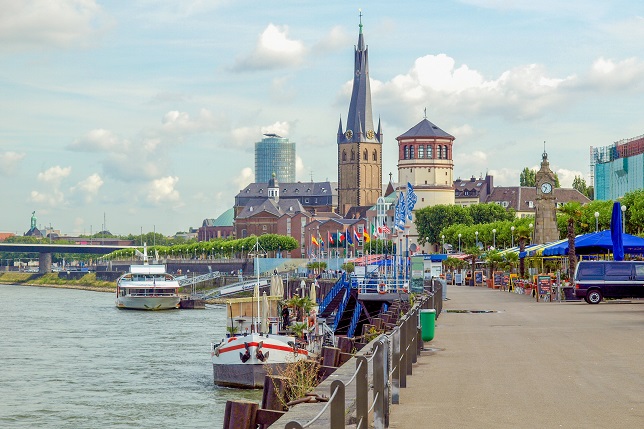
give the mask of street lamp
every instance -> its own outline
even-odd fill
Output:
[[[476,245],[477,249],[479,245],[478,242],[478,238],[479,232],[477,231],[475,231],[476,243]]]
[[[529,224],[530,232],[530,236],[531,244],[534,240],[533,239],[533,229],[534,227],[533,223],[531,223]]]
[[[514,236],[513,236],[515,228],[514,226],[511,226],[511,246],[513,249],[514,245]]]
[[[459,244],[459,255],[461,252],[461,238],[462,234],[460,233],[458,234]]]
[[[496,248],[495,236],[496,234],[496,229],[494,229],[492,230],[493,234],[493,248]]]
[[[594,215],[596,222],[596,232],[598,232],[598,220],[600,213],[596,211],[595,213],[594,211]]]
[[[445,235],[443,235],[441,236],[442,240],[442,251],[445,251],[445,242],[444,244]]]
[[[625,212],[627,208],[626,205],[622,205],[621,207],[622,215],[622,232],[625,233]]]

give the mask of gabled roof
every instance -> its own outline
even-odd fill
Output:
[[[306,182],[284,183],[279,183],[279,193],[280,199],[285,198],[312,197],[330,196],[336,194],[337,183],[326,181],[324,182]],[[268,184],[264,182],[258,183],[251,183],[237,194],[237,198],[265,198],[268,194]]]
[[[416,125],[403,134],[397,137],[397,141],[404,138],[433,138],[437,137],[448,138],[453,140],[455,138],[453,136],[447,133],[435,125],[425,118]]]
[[[263,212],[271,214],[277,217],[280,217],[284,215],[293,216],[298,213],[309,214],[297,199],[280,199],[278,203],[273,198],[252,198],[237,217],[237,219],[249,218]]]
[[[507,207],[513,208],[519,212],[535,212],[534,204],[536,201],[537,192],[535,187],[522,187],[517,186],[513,187],[494,187],[492,191],[487,197],[485,203],[498,203],[506,207],[502,202],[507,202]],[[556,203],[566,203],[572,201],[580,202],[582,205],[591,201],[577,190],[573,188],[554,188],[553,193]],[[529,201],[533,203],[533,207],[530,207]]]

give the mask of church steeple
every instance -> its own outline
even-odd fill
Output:
[[[338,143],[345,143],[367,141],[381,143],[380,136],[374,133],[374,127],[372,113],[371,96],[369,76],[368,55],[368,48],[365,43],[363,31],[362,14],[360,11],[359,35],[358,42],[355,48],[354,57],[354,76],[352,93],[346,125],[345,132],[338,136]]]

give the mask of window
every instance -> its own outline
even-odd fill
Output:
[[[428,145],[427,148],[427,158],[430,159],[432,158],[432,146]]]
[[[424,158],[424,145],[420,145],[418,148],[418,158],[420,159]]]
[[[404,159],[409,159],[409,148],[408,146],[404,146]]]
[[[410,159],[414,159],[415,157],[415,148],[414,146],[410,146]]]
[[[372,156],[373,159],[371,160],[376,161],[378,160],[377,152],[374,148]]]
[[[262,230],[265,231],[267,230],[267,225],[262,225]]]
[[[438,145],[437,148],[437,156],[436,154],[437,159],[442,159],[442,146]]]
[[[448,147],[446,144],[444,147],[443,153],[444,151],[444,159],[449,159],[448,152]]]
[[[534,208],[534,202],[532,201],[528,201],[528,207],[530,208]]]
[[[342,155],[342,161],[346,161],[347,159],[347,155],[345,150],[343,150]]]
[[[354,161],[355,159],[355,152],[352,148],[351,153],[351,161]]]
[[[368,160],[368,152],[366,148],[363,153],[363,160],[366,161]]]

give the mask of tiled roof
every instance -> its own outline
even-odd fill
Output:
[[[248,218],[262,212],[266,212],[278,217],[285,215],[292,216],[298,213],[308,213],[297,199],[281,199],[277,202],[271,198],[252,198],[237,217],[239,219]]]
[[[522,212],[531,211],[535,210],[534,205],[536,201],[536,187],[494,187],[491,193],[487,197],[485,201],[487,203],[493,202],[498,203],[508,208],[513,208],[517,211]],[[584,204],[590,202],[589,199],[574,188],[555,188],[553,191],[557,203],[566,203],[572,201],[576,201]],[[529,206],[532,201],[532,207]]]
[[[441,129],[429,121],[425,117],[423,120],[403,134],[397,137],[397,139],[406,138],[416,138],[423,137],[432,138],[436,137],[449,138],[454,139],[454,137]]]
[[[284,183],[279,183],[279,194],[280,198],[292,198],[304,196],[325,196],[336,194],[337,182],[327,182],[306,182]],[[252,183],[238,193],[237,197],[251,198],[256,197],[265,198],[268,194],[268,183]]]
[[[234,214],[234,208],[230,208],[230,209],[223,212],[220,216],[215,219],[205,219],[203,226],[215,227],[226,226],[233,226]]]

